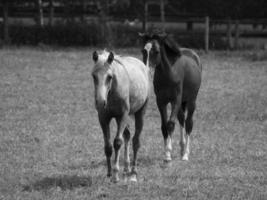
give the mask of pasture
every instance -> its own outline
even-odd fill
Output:
[[[114,184],[106,177],[106,165],[102,132],[99,125],[94,105],[93,82],[90,73],[93,65],[91,57],[92,49],[76,49],[58,50],[31,48],[24,47],[0,49],[0,200],[31,199],[132,199],[248,199],[267,200],[267,61],[253,60],[250,52],[212,52],[208,55],[200,53],[203,64],[203,80],[197,102],[197,108],[194,118],[194,128],[192,134],[191,153],[189,162],[180,161],[179,148],[179,130],[177,122],[174,136],[173,163],[168,167],[163,166],[163,139],[160,128],[160,118],[155,102],[155,97],[152,90],[142,135],[138,161],[139,183],[121,182]],[[119,49],[116,53],[133,55],[141,58],[140,49]],[[111,129],[114,137],[115,124],[113,121]],[[121,173],[123,167],[121,162]]]

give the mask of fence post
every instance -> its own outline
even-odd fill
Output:
[[[232,22],[230,18],[228,18],[227,23],[227,35],[226,33],[227,38],[228,46],[229,49],[233,49],[232,33]]]
[[[209,49],[209,21],[210,21],[208,16],[206,16],[205,19],[205,52],[208,53]]]
[[[239,33],[240,35],[239,30],[239,20],[236,20],[235,23],[235,33],[234,44],[234,48],[237,49],[239,48]]]
[[[44,23],[43,14],[43,7],[42,2],[43,4],[42,0],[36,0],[36,5],[38,13],[37,18],[37,23],[39,27],[43,27]]]
[[[53,0],[49,0],[49,26],[53,26],[54,18],[54,4]]]

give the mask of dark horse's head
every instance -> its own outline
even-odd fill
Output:
[[[109,53],[105,51],[104,50],[103,54],[97,55],[99,54],[95,51],[94,50],[92,57],[95,64],[95,65],[92,72],[92,76],[94,81],[95,91],[95,102],[97,110],[105,108],[107,106],[107,102],[108,94],[111,88],[112,84],[113,77],[113,73],[110,67],[114,59],[114,54],[111,52]]]
[[[162,57],[161,51],[164,50],[168,56],[168,57],[175,58],[175,59],[181,55],[180,49],[179,46],[174,40],[171,36],[165,33],[139,33],[139,35],[143,40],[142,55],[143,53],[143,61],[146,65],[149,62],[152,67],[158,66],[160,64]]]

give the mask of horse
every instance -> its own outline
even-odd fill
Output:
[[[144,122],[144,116],[149,96],[149,68],[144,65],[142,61],[136,58],[116,55],[112,52],[104,51],[98,55],[97,51],[94,51],[92,57],[94,64],[92,75],[94,82],[95,100],[95,104],[98,115],[99,122],[103,132],[104,138],[104,149],[106,157],[107,167],[107,176],[111,177],[114,182],[119,182],[119,164],[120,150],[124,139],[124,177],[130,176],[130,181],[137,181],[137,172],[136,167],[137,157],[137,153],[140,146],[140,135],[142,131]],[[135,121],[135,133],[132,139],[133,157],[132,167],[130,171],[129,145],[130,137],[129,124],[128,117],[134,115]],[[115,118],[117,125],[117,132],[113,144],[115,155],[113,170],[111,167],[112,145],[110,141],[110,120]]]
[[[199,56],[193,50],[185,48],[181,48],[174,40],[171,35],[164,33],[154,33],[150,34],[146,33],[138,33],[143,39],[143,47],[142,51],[143,57],[143,62],[155,68],[153,83],[157,106],[161,117],[161,130],[163,135],[165,148],[164,161],[168,162],[172,160],[171,154],[172,148],[172,135],[174,131],[176,118],[178,119],[180,126],[180,145],[181,149],[180,152],[182,160],[186,161],[189,159],[190,147],[190,137],[193,127],[193,116],[196,106],[196,100],[201,83],[202,65]],[[170,102],[171,106],[171,111],[169,121],[167,118],[167,106]],[[185,129],[186,135],[184,132],[184,125]]]

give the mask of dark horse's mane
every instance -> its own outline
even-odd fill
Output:
[[[177,58],[181,56],[180,46],[178,45],[171,35],[167,35],[164,39],[163,37],[163,41],[162,41],[167,54],[169,55]]]

